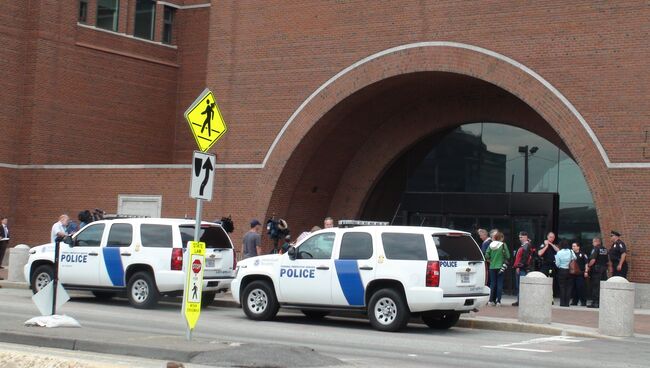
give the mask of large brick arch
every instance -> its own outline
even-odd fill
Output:
[[[395,157],[421,138],[439,130],[474,121],[504,122],[536,132],[568,150],[581,168],[594,198],[601,228],[620,227],[625,223],[620,206],[613,198],[614,193],[604,153],[573,110],[547,83],[543,83],[526,68],[488,53],[479,52],[474,49],[442,45],[430,46],[425,45],[390,52],[350,67],[329,81],[296,110],[269,152],[260,179],[262,185],[274,188],[273,192],[259,192],[256,199],[261,211],[286,217],[298,231],[317,223],[324,214],[353,216],[359,213],[369,190]],[[463,101],[465,94],[462,90],[455,91],[452,101],[445,101],[445,91],[435,90],[438,84],[449,87],[459,75],[468,85],[479,80],[478,88],[499,90],[467,103],[474,106],[463,113]],[[497,104],[518,100],[525,105],[516,105],[520,115],[514,115],[505,108],[486,108],[493,96]],[[421,119],[411,112],[436,103],[440,108]],[[409,95],[405,85],[418,92],[425,89],[428,93]],[[394,97],[390,92],[399,88],[406,92]],[[384,117],[384,121],[371,121],[365,116]],[[407,125],[409,115],[418,128]],[[408,129],[409,134],[399,134]]]

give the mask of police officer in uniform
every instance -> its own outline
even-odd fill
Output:
[[[609,252],[612,270],[612,276],[620,276],[627,279],[628,265],[626,259],[627,254],[626,251],[626,246],[624,242],[620,239],[621,234],[616,231],[611,231],[611,238],[613,243]]]
[[[588,308],[599,308],[600,281],[604,281],[607,280],[607,274],[609,262],[608,251],[602,244],[601,238],[594,238],[592,242],[593,246],[593,249],[589,258],[589,262],[585,269],[585,277],[591,277],[592,295],[592,301]]]

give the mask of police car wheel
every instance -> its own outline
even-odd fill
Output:
[[[368,313],[369,319],[372,326],[377,329],[382,331],[395,332],[400,330],[406,326],[410,317],[410,313],[402,295],[397,291],[393,289],[381,289],[373,294],[370,299]]]
[[[266,281],[253,281],[244,289],[241,302],[244,312],[250,319],[257,320],[269,320],[274,318],[278,311],[279,307],[272,285]]]
[[[216,292],[206,292],[202,294],[201,301],[201,308],[206,308],[212,304],[215,298],[216,294]]]
[[[431,312],[426,312],[422,313],[422,319],[427,326],[433,329],[448,329],[456,325],[460,317],[460,313],[453,312],[449,312],[443,313],[433,311]]]
[[[301,310],[302,313],[309,319],[314,320],[318,320],[323,318],[329,314],[329,312],[328,311],[314,310]]]
[[[154,281],[151,275],[146,272],[136,272],[129,280],[127,291],[128,297],[130,304],[136,308],[147,309],[155,307],[158,301],[159,295]]]
[[[37,268],[32,275],[31,286],[33,293],[37,293],[53,280],[54,270],[51,265],[42,265]]]

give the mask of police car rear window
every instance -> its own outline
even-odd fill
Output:
[[[484,261],[479,247],[471,237],[466,235],[433,235],[434,242],[437,248],[439,259],[440,260],[471,261]]]
[[[206,248],[221,249],[231,249],[232,247],[227,234],[222,228],[215,226],[205,226],[200,229],[199,236],[199,241],[206,243]],[[180,226],[182,242],[184,247],[186,246],[188,241],[194,241],[194,226],[188,225]]]
[[[389,233],[388,233],[382,233],[382,241],[386,258],[396,260],[428,260],[427,255],[425,239],[422,234]]]

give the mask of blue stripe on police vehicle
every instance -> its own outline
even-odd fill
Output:
[[[125,286],[124,277],[124,270],[120,253],[120,248],[114,247],[104,247],[103,250],[103,256],[106,269],[110,279],[113,286]]]
[[[365,291],[359,270],[357,260],[335,260],[335,266],[339,283],[347,302],[351,306],[362,306],[365,304],[364,297]]]

